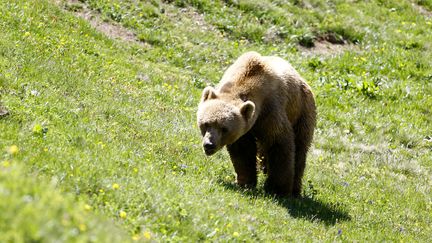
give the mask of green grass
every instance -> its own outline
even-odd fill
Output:
[[[38,241],[79,241],[83,242],[89,240],[102,242],[111,241],[118,241],[126,238],[126,234],[114,226],[113,222],[108,221],[95,216],[92,212],[93,208],[89,205],[77,200],[74,196],[69,193],[63,193],[56,189],[58,181],[58,177],[52,177],[50,182],[39,178],[29,178],[23,167],[14,161],[7,161],[2,161],[0,173],[0,187],[2,199],[0,203],[0,208],[2,212],[2,218],[0,222],[0,228],[2,233],[1,238],[3,242],[28,242],[29,240]]]
[[[95,0],[68,2],[8,0],[0,2],[0,109],[6,108],[10,114],[0,116],[0,242],[49,241],[175,241],[414,241],[427,242],[432,236],[432,111],[432,30],[432,21],[428,12],[420,13],[414,4],[420,4],[424,11],[430,11],[430,1],[260,1],[107,1]],[[267,197],[262,188],[265,177],[260,175],[257,190],[242,190],[234,184],[235,175],[226,151],[207,159],[201,150],[199,131],[195,124],[195,113],[202,88],[209,84],[216,84],[227,66],[246,50],[255,50],[266,55],[277,55],[289,60],[308,81],[315,92],[319,114],[313,147],[309,155],[302,200]],[[116,23],[134,32],[140,41],[128,42],[112,39],[91,27],[89,23],[73,14],[87,6],[108,23]],[[342,54],[316,54],[304,50],[299,44],[313,43],[329,33],[349,43]]]

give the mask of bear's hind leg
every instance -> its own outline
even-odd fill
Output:
[[[226,145],[235,170],[237,175],[237,183],[241,186],[250,187],[252,188],[256,186],[257,182],[257,171],[256,167],[257,161],[256,157],[257,153],[257,147],[255,138],[252,134],[248,133],[244,135],[234,143],[230,145]]]
[[[306,156],[312,141],[315,124],[315,114],[311,111],[309,119],[301,118],[298,122],[294,129],[296,137],[295,140],[295,171],[293,189],[293,196],[298,197],[300,196],[302,187],[302,177],[303,177],[306,164]]]
[[[306,164],[306,159],[307,147],[301,142],[297,142],[296,140],[296,146],[297,148],[295,154],[295,171],[293,185],[293,193],[292,193],[294,197],[300,197],[302,186],[302,179],[304,172]]]

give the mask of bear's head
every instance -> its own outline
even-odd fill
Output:
[[[208,156],[213,154],[225,146],[233,143],[246,133],[253,126],[252,122],[255,110],[255,104],[251,101],[238,101],[234,102],[228,99],[223,99],[217,95],[216,90],[211,87],[207,87],[203,91],[197,114],[197,121],[203,137],[202,145],[205,152]]]

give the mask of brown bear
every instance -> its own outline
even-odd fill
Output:
[[[238,58],[226,71],[216,88],[206,87],[203,91],[197,114],[197,121],[203,137],[203,147],[206,155],[210,156],[226,145],[235,170],[237,175],[237,183],[242,186],[255,187],[257,182],[257,157],[263,157],[268,177],[265,183],[265,191],[283,196],[288,195],[296,197],[300,196],[302,186],[301,182],[305,167],[306,155],[311,143],[316,122],[316,109],[314,97],[310,87],[288,62],[278,57],[268,56],[262,56],[256,52],[247,52]]]

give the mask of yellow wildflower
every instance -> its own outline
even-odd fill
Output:
[[[82,230],[82,232],[86,231],[87,227],[85,224],[79,224],[79,226],[78,226],[81,232]]]
[[[119,214],[120,218],[125,219],[127,216],[126,212],[122,211],[121,210]]]
[[[148,240],[152,239],[151,238],[151,233],[149,231],[145,231],[143,234],[144,238]]]
[[[10,166],[10,162],[7,160],[6,160],[1,163],[4,167],[9,167]]]
[[[8,153],[12,155],[14,155],[18,154],[19,150],[18,146],[17,145],[14,145],[10,146],[7,150]]]
[[[112,186],[112,189],[116,190],[120,188],[120,185],[116,183],[115,182]]]
[[[234,232],[233,235],[235,237],[239,237],[239,233],[238,232]]]

